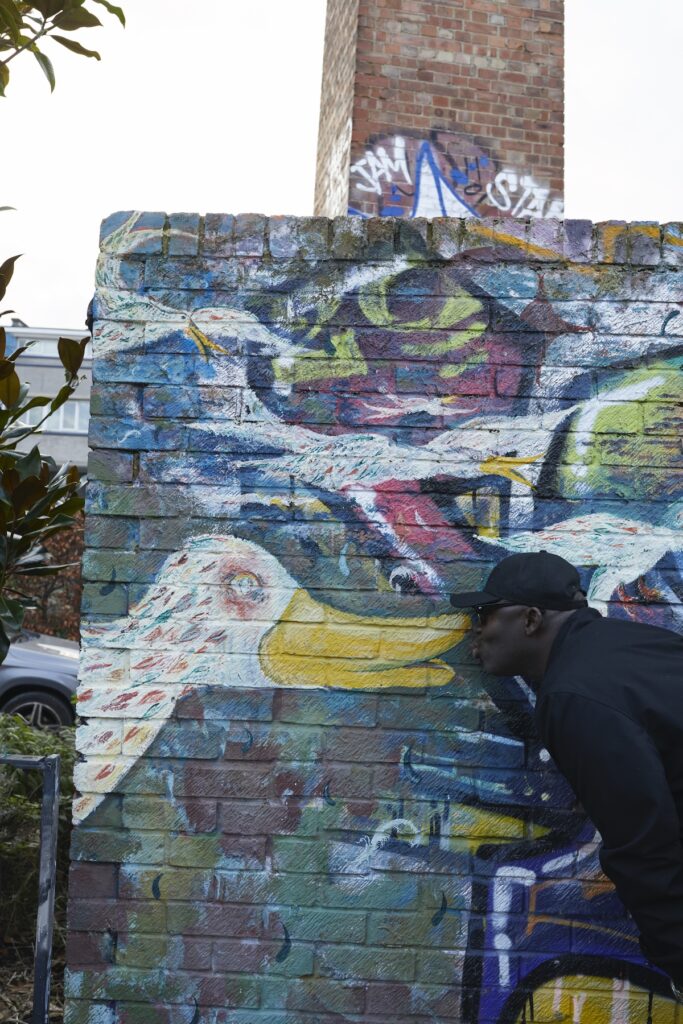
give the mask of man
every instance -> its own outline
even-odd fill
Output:
[[[486,672],[501,676],[522,676],[537,694],[536,719],[541,739],[602,836],[600,863],[641,932],[641,948],[650,961],[669,975],[675,998],[683,1002],[683,636],[645,624],[606,618],[587,606],[577,570],[561,557],[543,552],[508,556],[493,569],[482,591],[451,595],[451,603],[458,608],[473,608],[477,625],[474,652]]]

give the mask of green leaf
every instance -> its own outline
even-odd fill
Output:
[[[46,18],[50,18],[59,13],[65,7],[64,0],[33,0],[32,6],[37,10]]]
[[[49,404],[51,400],[45,396],[35,396],[28,401],[23,407],[22,405],[21,413],[25,412],[33,408],[39,407],[43,407]]]
[[[4,296],[14,273],[14,268],[16,261],[21,257],[18,255],[5,260],[0,267],[0,298],[1,300]]]
[[[51,38],[69,50],[80,55],[93,58],[99,61],[101,58],[100,54],[96,51],[88,49],[78,42],[59,35],[53,35]]]
[[[8,358],[10,360],[14,363],[18,358],[24,352],[28,349],[33,346],[34,342],[29,342],[29,343],[18,348],[14,350]]]
[[[0,359],[4,359],[5,352],[6,348],[6,331],[4,327],[0,327]]]
[[[9,651],[10,643],[9,638],[1,622],[0,625],[0,664],[4,661]]]
[[[19,41],[21,36],[22,22],[21,14],[13,0],[0,0],[0,29],[8,34],[10,38],[15,45],[19,45]]]
[[[84,354],[84,347],[78,342],[72,339],[66,338],[60,338],[58,341],[58,352],[60,360],[65,369],[72,375],[76,375],[81,367]]]
[[[34,476],[37,478],[41,468],[41,457],[37,446],[34,446],[28,454],[23,457],[17,462],[15,467],[21,478],[25,479],[30,476]]]
[[[0,597],[0,653],[2,652],[3,638],[9,642],[7,638],[15,636],[21,627],[24,616],[24,607],[20,602],[9,598],[4,595]]]
[[[123,10],[119,7],[106,0],[94,0],[94,2],[99,4],[106,8],[108,12],[117,17],[121,24],[125,27],[126,22]]]
[[[6,93],[6,88],[9,82],[10,74],[9,69],[5,62],[0,62],[0,97],[4,97]]]
[[[101,22],[97,16],[83,7],[79,6],[70,8],[59,15],[53,20],[54,27],[66,31],[74,31],[82,28],[97,27],[101,26]]]
[[[0,401],[4,404],[6,408],[10,408],[14,406],[19,397],[20,391],[20,382],[15,370],[10,375],[0,380]]]
[[[36,47],[31,49],[35,58],[46,77],[50,85],[51,91],[54,91],[55,85],[55,75],[53,65],[49,58]]]
[[[3,357],[0,361],[0,381],[11,375],[15,370],[14,363],[9,359],[5,359]]]
[[[71,396],[75,388],[75,384],[66,383],[59,391],[55,397],[50,403],[50,413],[54,412],[64,404]]]
[[[15,489],[12,495],[12,504],[17,515],[28,512],[32,506],[45,497],[46,489],[37,477],[33,476],[23,480]]]

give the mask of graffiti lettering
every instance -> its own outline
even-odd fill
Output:
[[[512,169],[498,169],[492,154],[464,135],[439,131],[426,138],[414,135],[377,137],[365,151],[365,155],[350,167],[350,213],[368,214],[365,206],[362,211],[353,204],[367,202],[368,194],[376,196],[376,208],[371,212],[382,216],[419,217],[478,217],[497,212],[513,217],[560,218],[564,214],[562,197],[551,195],[550,189],[539,185],[530,174]]]
[[[499,210],[515,217],[552,218],[561,218],[563,211],[563,201],[555,197],[549,203],[550,189],[539,186],[529,174],[519,175],[516,171],[507,169],[498,173],[493,184],[487,184],[486,191],[489,202]]]
[[[388,155],[387,150],[384,146],[378,146],[375,150],[367,149],[364,158],[352,165],[350,169],[351,174],[357,174],[362,180],[358,182],[356,187],[361,191],[373,192],[382,195],[381,181],[392,183],[396,177],[410,185],[411,179],[406,159],[405,139],[397,136],[393,141],[393,158]]]

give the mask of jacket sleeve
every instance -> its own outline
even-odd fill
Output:
[[[577,694],[555,693],[544,699],[539,710],[539,722],[544,743],[603,838],[600,862],[641,932],[641,944],[648,959],[680,982],[683,978],[683,852],[679,817],[657,748],[646,731],[634,720],[603,704]]]

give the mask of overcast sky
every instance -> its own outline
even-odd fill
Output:
[[[23,251],[6,302],[31,326],[80,327],[92,287],[99,221],[118,209],[312,214],[325,0],[120,0],[129,22],[124,31],[114,19],[82,37],[103,55],[100,63],[79,58],[53,46],[58,85],[52,97],[40,70],[29,57],[16,59],[7,98],[1,101],[3,153],[1,203],[16,206],[18,212],[1,214],[2,258]],[[566,0],[566,216],[599,219],[683,220],[683,198],[679,197],[683,148],[680,114],[680,42],[683,37],[683,1],[673,0]]]

